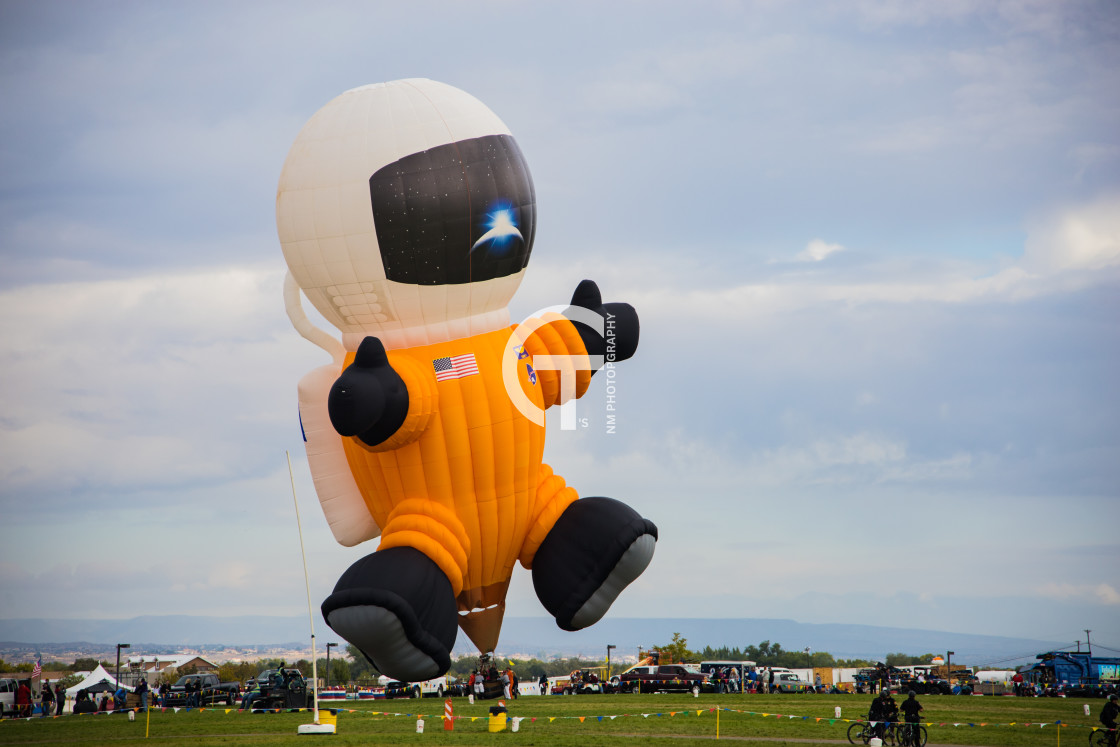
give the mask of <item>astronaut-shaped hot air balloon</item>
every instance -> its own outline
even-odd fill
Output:
[[[585,393],[595,365],[632,356],[640,332],[636,313],[628,304],[603,304],[596,284],[583,280],[563,314],[550,313],[513,328],[507,307],[525,272],[535,236],[534,186],[521,152],[503,122],[479,101],[454,87],[418,78],[356,88],[330,101],[302,128],[284,163],[277,194],[278,232],[289,271],[284,292],[289,315],[300,334],[332,353],[335,361],[304,376],[299,386],[299,410],[316,491],[336,540],[347,547],[381,536],[379,548],[349,567],[322,606],[323,616],[337,633],[358,647],[382,673],[404,681],[424,680],[446,672],[459,625],[483,653],[495,650],[514,562],[531,570],[537,596],[562,629],[578,630],[599,621],[622,590],[642,573],[653,556],[657,527],[621,502],[603,497],[581,498],[543,463],[543,410]],[[310,323],[301,307],[300,291],[341,334],[341,341]]]

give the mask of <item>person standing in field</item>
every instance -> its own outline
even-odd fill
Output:
[[[900,706],[904,718],[905,724],[903,734],[903,744],[916,745],[918,741],[917,737],[918,733],[917,726],[919,719],[919,714],[923,709],[919,701],[916,700],[916,693],[912,689],[908,694],[908,698]]]
[[[49,680],[45,680],[43,684],[40,696],[42,713],[41,717],[45,718],[51,715],[54,709],[54,694]]]

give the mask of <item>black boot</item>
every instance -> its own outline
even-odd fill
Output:
[[[332,629],[361,650],[380,673],[405,682],[423,681],[443,674],[450,668],[450,653],[457,635],[457,607],[450,583],[441,569],[421,551],[407,547],[395,547],[369,555],[353,564],[340,578],[333,592],[322,604],[322,614]]]
[[[620,501],[603,497],[588,497],[575,501],[566,509],[540,546],[533,561],[532,574],[537,596],[562,629],[572,631],[586,628],[601,619],[622,590],[643,572],[651,560],[657,538],[657,527]]]

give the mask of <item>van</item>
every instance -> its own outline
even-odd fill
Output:
[[[18,688],[18,683],[16,679],[8,678],[0,678],[0,716],[5,717],[14,715],[16,710],[15,705],[16,692]]]

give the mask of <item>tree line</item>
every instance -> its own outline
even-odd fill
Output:
[[[883,662],[861,659],[838,659],[828,652],[807,650],[788,650],[768,640],[742,647],[708,647],[694,651],[689,649],[686,638],[675,632],[670,642],[650,649],[661,652],[664,661],[691,663],[718,660],[756,662],[759,666],[797,668],[819,667],[862,668],[884,663],[890,667],[931,663],[934,654],[911,655],[903,653],[889,653]],[[502,659],[495,657],[494,663],[499,669],[512,668],[519,679],[528,682],[543,677],[564,676],[575,670],[605,667],[606,659],[590,659],[574,657],[544,660],[536,658],[524,659]],[[347,643],[345,652],[330,656],[330,683],[366,687],[377,686],[379,673],[355,646]],[[298,669],[306,678],[312,676],[311,660],[301,659],[291,662],[274,657],[252,662],[227,662],[219,665],[218,676],[223,681],[247,682],[263,671],[281,666]],[[43,670],[53,672],[92,671],[100,664],[112,672],[116,663],[78,657],[72,664],[56,661],[43,662]],[[448,674],[465,680],[478,666],[479,657],[466,655],[454,660]],[[193,666],[176,670],[166,670],[151,684],[172,683],[182,676],[195,673]],[[33,669],[33,663],[13,664],[0,659],[0,671],[30,673]],[[327,660],[325,656],[317,659],[317,672],[320,679],[327,680]],[[628,666],[615,661],[611,673],[623,672]],[[69,687],[81,680],[71,674],[63,680]]]
[[[872,667],[881,662],[889,666],[902,666],[930,664],[935,654],[912,655],[903,653],[889,653],[883,662],[866,659],[838,659],[828,652],[805,649],[799,651],[782,649],[781,644],[766,640],[756,645],[748,645],[742,648],[725,646],[716,648],[705,646],[701,651],[688,650],[687,640],[678,633],[674,633],[670,643],[652,649],[670,655],[675,662],[692,663],[703,661],[753,661],[760,666],[776,666],[790,668],[830,667],[837,668],[859,668]]]

